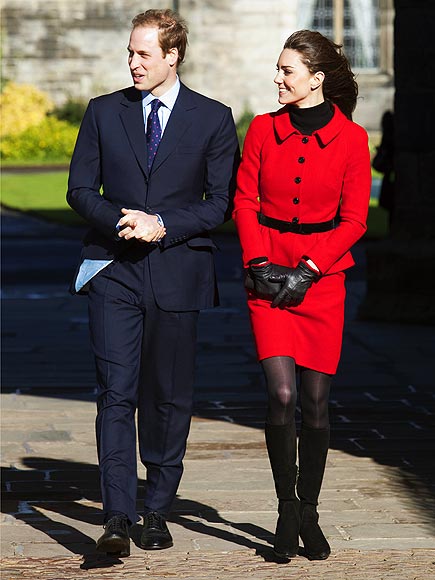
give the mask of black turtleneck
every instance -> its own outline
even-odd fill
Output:
[[[315,131],[326,125],[332,118],[334,114],[334,110],[332,104],[327,101],[325,101],[320,104],[312,107],[302,108],[290,105],[289,109],[291,122],[294,127],[303,134],[310,135]]]

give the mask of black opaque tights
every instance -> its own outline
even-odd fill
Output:
[[[263,360],[262,365],[266,379],[268,394],[268,406],[267,423],[275,425],[283,425],[291,422],[294,418],[297,398],[296,377],[296,366],[293,357],[271,357]],[[328,402],[332,376],[306,368],[300,368],[300,401],[303,424],[312,428],[323,429],[329,426]]]

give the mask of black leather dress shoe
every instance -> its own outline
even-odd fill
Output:
[[[140,540],[141,547],[146,550],[152,550],[165,549],[171,547],[173,544],[173,540],[166,524],[165,518],[157,512],[150,512],[144,516],[144,522],[143,529]]]
[[[104,527],[105,531],[103,535],[97,540],[96,547],[97,551],[100,552],[115,556],[125,557],[130,555],[130,540],[128,528],[128,519],[124,516],[114,516],[106,522]]]

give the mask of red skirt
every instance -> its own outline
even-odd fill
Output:
[[[344,317],[345,287],[345,276],[344,271],[324,276],[308,290],[302,304],[284,309],[271,308],[271,301],[257,298],[253,292],[248,291],[248,304],[251,322],[259,360],[275,356],[286,356],[294,358],[297,365],[331,375],[336,372],[341,352]]]

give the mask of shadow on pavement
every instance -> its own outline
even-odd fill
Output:
[[[64,521],[66,519],[96,526],[103,526],[103,514],[99,506],[93,504],[101,503],[98,466],[87,463],[57,460],[41,457],[24,457],[20,459],[26,470],[7,468],[1,468],[1,476],[4,488],[3,499],[3,511],[46,535],[74,554],[85,556],[84,568],[107,567],[120,563],[119,558],[106,558],[95,553],[95,540]],[[261,540],[271,542],[272,536],[268,531],[249,522],[243,523],[233,522],[221,517],[216,509],[209,505],[177,496],[169,522],[175,523],[189,530],[255,550],[260,554],[267,554],[268,550],[264,543],[257,543],[242,535],[238,534],[236,530],[246,533]],[[132,525],[130,533],[132,540],[139,548],[141,524]],[[140,479],[138,483],[138,513],[141,513],[140,504],[144,497],[145,480]],[[102,533],[102,527],[91,531],[98,536]]]

